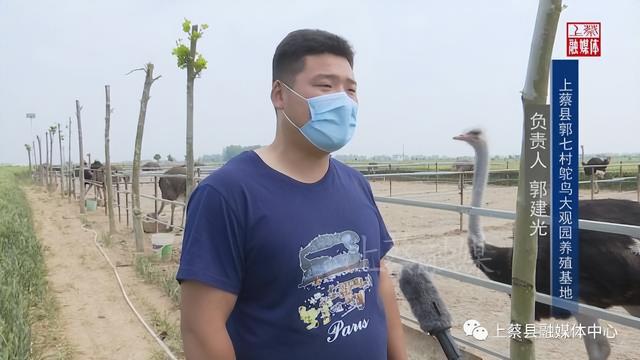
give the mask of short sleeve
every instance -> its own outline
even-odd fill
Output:
[[[240,290],[243,271],[243,247],[244,231],[235,212],[217,189],[207,184],[198,185],[191,195],[187,208],[187,212],[180,263],[176,278],[179,282],[194,280],[237,295]]]

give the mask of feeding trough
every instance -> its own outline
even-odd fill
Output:
[[[172,227],[168,225],[156,221],[157,217],[156,213],[148,213],[143,220],[143,231],[146,233],[166,233],[172,231]],[[161,219],[162,222],[167,222],[166,219]]]

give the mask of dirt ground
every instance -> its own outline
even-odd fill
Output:
[[[25,189],[33,212],[37,234],[42,243],[50,287],[58,302],[64,337],[73,349],[73,359],[157,359],[160,348],[126,304],[111,269],[94,244],[94,234],[81,228],[83,223],[80,219],[77,203],[70,203],[60,199],[59,194],[47,195],[39,186]],[[132,237],[128,230],[122,228],[122,234],[113,237],[105,250],[118,269],[126,290],[135,307],[152,327],[154,315],[160,313],[169,321],[177,323],[179,314],[178,310],[158,288],[145,283],[137,277],[133,266]],[[99,211],[88,214],[84,222],[87,227],[96,230],[100,240],[106,225],[106,217]]]
[[[124,302],[111,272],[93,244],[91,235],[81,230],[77,207],[38,192],[29,191],[39,233],[47,249],[46,257],[52,283],[63,304],[62,310],[70,337],[78,350],[78,359],[91,358],[147,358],[159,348],[133,316]],[[463,219],[463,231],[459,230],[460,217],[458,213],[379,203],[384,220],[395,242],[391,254],[483,278],[487,278],[471,262],[466,244],[466,215]],[[506,328],[509,322],[510,300],[507,295],[436,275],[434,280],[454,319],[453,334],[508,356],[510,343],[506,337],[497,337],[497,327]],[[136,277],[131,266],[119,267],[128,289],[134,293],[134,303],[150,311],[167,311],[172,321],[178,321],[178,309],[155,287],[144,283]],[[392,185],[393,197],[460,204],[458,185],[439,183],[437,193],[433,183],[395,181]],[[587,359],[582,339],[536,339],[536,351],[538,359]],[[611,323],[617,332],[616,337],[610,340],[612,351],[611,359],[640,359],[640,331]],[[109,250],[110,255],[122,264],[131,264],[132,235],[126,225],[125,199],[121,196],[121,234]],[[512,241],[512,221],[483,217],[482,222],[488,243],[508,247]],[[515,211],[516,188],[512,187],[499,187],[490,185],[486,191],[484,208]],[[489,339],[481,342],[464,335],[461,325],[468,319],[478,320],[489,332]],[[603,187],[597,198],[622,198],[636,200],[636,192],[618,192],[616,187]],[[93,227],[104,230],[106,220],[103,207],[87,216]],[[384,181],[371,181],[374,193],[379,196],[389,196],[389,183]],[[142,199],[142,208],[145,213],[154,212],[154,200]],[[398,288],[398,297],[403,314],[410,315],[409,308]],[[544,320],[538,324],[574,324],[573,318],[563,322]],[[153,195],[155,186],[148,184],[142,186],[142,193]],[[175,223],[181,224],[182,210],[178,207],[175,214]],[[464,191],[464,205],[470,201],[470,186]],[[490,355],[471,349],[472,352],[485,359],[494,359]],[[168,221],[169,206],[160,219]],[[582,191],[581,198],[589,198],[589,191]],[[391,264],[391,270],[398,274],[400,268]],[[608,326],[607,321],[600,321],[603,328]],[[623,309],[612,309],[624,313]],[[504,329],[499,335],[505,336]]]
[[[458,230],[460,218],[458,213],[390,204],[378,203],[389,232],[396,243],[390,254],[403,257],[486,279],[484,274],[474,266],[469,256],[466,242],[467,216],[463,218],[463,231]],[[435,275],[434,281],[454,320],[452,334],[509,356],[509,339],[496,337],[498,327],[504,329],[508,326],[510,317],[510,298],[505,294]],[[412,182],[392,182],[392,197],[459,204],[460,197],[457,185],[440,183],[436,194],[434,183]],[[582,339],[536,339],[536,353],[538,359],[587,359]],[[616,337],[610,340],[612,351],[610,359],[640,359],[640,330],[610,323],[617,331]],[[501,246],[510,246],[512,242],[512,221],[483,217],[482,223],[488,243]],[[485,194],[483,207],[502,210],[515,211],[516,188],[489,186]],[[489,338],[483,342],[465,336],[462,328],[463,322],[470,319],[478,320],[489,332]],[[636,192],[621,193],[614,189],[607,190],[603,188],[595,198],[615,198],[636,200]],[[377,181],[371,183],[375,196],[389,196],[389,182]],[[398,290],[398,297],[403,313],[410,314],[409,306]],[[575,320],[557,321],[546,319],[537,324],[546,324],[575,324]],[[470,186],[464,192],[464,204],[470,204]],[[492,356],[473,350],[476,355],[493,360]],[[583,191],[580,198],[588,199],[591,192]],[[612,309],[626,314],[623,308]],[[607,322],[602,320],[600,326],[607,327]],[[501,330],[499,335],[506,336],[505,330]],[[399,271],[398,266],[392,266],[395,271]]]

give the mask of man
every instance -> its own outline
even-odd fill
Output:
[[[273,81],[271,95],[277,120],[275,140],[269,146],[238,155],[199,184],[190,198],[180,266],[177,276],[182,285],[181,324],[185,352],[188,359],[372,359],[406,359],[402,329],[393,286],[381,259],[393,245],[375,203],[368,183],[360,173],[330,157],[330,153],[344,146],[354,134],[358,106],[353,71],[353,51],[345,40],[333,34],[318,30],[298,30],[287,35],[276,49],[273,60]]]

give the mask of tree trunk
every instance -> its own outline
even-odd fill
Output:
[[[35,141],[32,140],[32,147],[33,163],[33,167],[36,168],[37,168],[37,164],[38,164],[37,160],[36,153]],[[35,176],[36,172],[35,168],[32,176]]]
[[[520,325],[523,330],[526,325],[534,323],[536,266],[537,254],[537,234],[531,234],[529,225],[535,221],[535,216],[531,216],[528,198],[529,194],[527,190],[533,174],[528,168],[525,156],[528,142],[524,139],[526,120],[523,124],[523,139],[522,143],[517,198],[516,232],[514,241],[512,271],[511,323]],[[553,45],[562,4],[561,0],[540,0],[533,35],[526,78],[522,96],[523,108],[530,104],[545,104],[548,92],[549,70]],[[520,335],[510,339],[510,358],[515,359],[531,360],[535,359],[535,350],[533,340]]]
[[[38,135],[35,137],[37,138],[39,153],[39,171],[38,171],[40,178],[40,184],[43,185],[44,185],[44,174],[42,160],[41,141]]]
[[[54,176],[52,164],[53,164],[53,140],[54,136],[53,132],[49,131],[50,150],[49,167],[50,173],[49,171],[50,180],[49,178],[50,189],[48,189],[51,193],[54,189],[55,191],[54,185],[56,185]]]
[[[64,170],[63,157],[61,133],[61,128],[59,122],[57,125],[59,142],[60,172],[60,178],[61,196],[64,197]]]
[[[68,164],[69,173],[68,180],[68,187],[69,191],[68,196],[69,203],[71,201],[71,197],[72,191],[75,197],[75,189],[73,185],[74,169],[73,169],[71,153],[72,153],[71,148],[71,130],[72,122],[71,117],[69,117],[68,130],[69,128],[68,147],[68,159],[69,157]]]
[[[28,153],[29,167],[30,174],[32,172],[32,168],[31,155],[31,150],[28,148],[26,149]]]
[[[152,84],[157,78],[153,78],[154,65],[149,62],[144,70],[146,74],[143,89],[142,97],[140,101],[140,107],[137,130],[134,151],[134,156],[132,174],[132,190],[133,212],[133,225],[137,252],[144,252],[142,220],[142,212],[140,204],[140,187],[139,180],[142,142],[145,122],[147,105],[150,97],[150,89]]]
[[[49,178],[50,164],[51,163],[47,164],[49,161],[49,133],[47,130],[45,133],[45,146],[46,150],[45,155],[45,163],[46,167],[45,174],[46,178],[45,181],[47,192],[49,189]]]
[[[79,174],[79,188],[80,196],[79,201],[81,215],[86,213],[85,206],[85,190],[84,186],[85,181],[84,172],[83,142],[82,138],[81,117],[81,107],[79,101],[80,100],[76,100],[76,113],[78,128],[78,134],[79,144],[78,142],[79,150],[79,165],[80,169]]]
[[[111,170],[110,155],[110,140],[109,136],[110,126],[110,116],[111,112],[110,101],[110,85],[105,85],[106,106],[105,108],[106,112],[105,117],[105,169],[104,173],[106,190],[105,193],[105,200],[107,208],[109,220],[109,235],[115,234],[116,230],[113,206],[112,172]]]
[[[194,62],[196,55],[197,37],[191,35],[190,48],[190,54],[187,66],[187,121],[186,144],[186,186],[185,201],[187,204],[191,193],[194,181],[194,170],[193,147],[193,115],[194,89],[195,75]],[[192,35],[198,31],[198,25],[193,25],[191,31]]]

